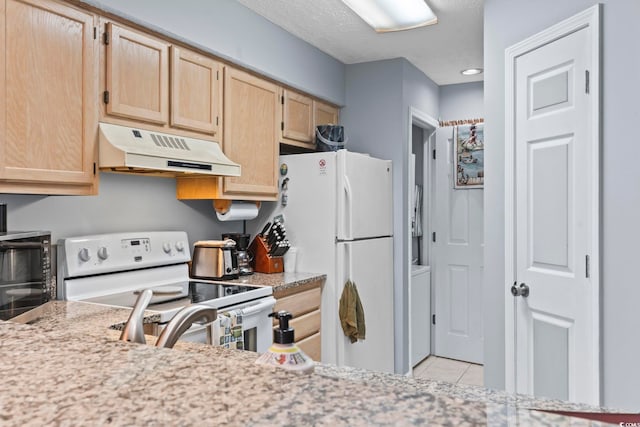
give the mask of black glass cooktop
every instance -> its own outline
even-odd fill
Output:
[[[172,310],[194,303],[204,303],[219,308],[235,305],[270,295],[272,292],[270,287],[242,285],[227,283],[214,283],[199,281],[190,281],[167,285],[155,286],[148,285],[132,290],[119,292],[86,299],[82,301],[121,307],[133,307],[138,297],[140,289],[150,288],[155,291],[148,307],[149,310],[159,311]]]
[[[258,289],[258,287],[241,285],[212,283],[194,281],[190,281],[188,287],[189,285],[188,295],[192,303],[197,303],[207,301],[224,297],[249,292]]]

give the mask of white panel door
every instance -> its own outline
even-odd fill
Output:
[[[594,163],[593,147],[597,142],[597,135],[592,134],[592,103],[587,80],[592,58],[591,27],[582,28],[516,57],[514,65],[515,111],[515,247],[515,282],[513,287],[515,310],[515,383],[518,392],[544,397],[584,402],[597,403],[598,351],[597,307],[594,303],[594,287],[589,271],[593,240],[593,191],[592,180],[598,169]]]
[[[348,152],[340,149],[337,153],[338,161],[338,190],[337,194],[338,210],[338,239],[346,240],[372,237],[389,236],[393,235],[392,176],[391,161],[374,158],[364,154]]]
[[[484,237],[483,230],[483,189],[454,189],[452,156],[453,150],[453,128],[442,128],[437,130],[436,141],[435,179],[434,194],[434,219],[435,241],[432,254],[434,266],[435,307],[435,344],[434,355],[476,363],[482,363],[483,347],[482,302]]]
[[[338,302],[347,280],[355,282],[365,315],[366,338],[353,343],[344,334],[338,321],[338,365],[394,373],[394,348],[393,269],[393,237],[337,243],[337,274],[336,287],[338,291]]]

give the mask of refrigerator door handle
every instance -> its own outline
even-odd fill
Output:
[[[353,199],[351,187],[349,177],[345,175],[344,178],[343,184],[345,192],[345,199],[343,215],[344,222],[343,222],[345,229],[343,230],[345,238],[352,238],[353,223],[352,225],[353,215],[352,216],[353,208]]]
[[[352,280],[353,268],[353,262],[352,249],[351,245],[347,244],[346,246],[345,244],[345,264],[347,268],[347,280]]]

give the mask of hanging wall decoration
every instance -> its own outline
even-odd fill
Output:
[[[453,156],[454,160],[454,189],[466,189],[483,188],[484,180],[484,140],[483,123],[479,123],[470,125],[456,126],[454,130]]]

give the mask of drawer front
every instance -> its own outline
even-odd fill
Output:
[[[296,342],[316,333],[320,330],[321,321],[321,317],[320,310],[314,311],[293,319],[289,323],[290,327],[292,327],[295,331],[295,338]],[[274,330],[275,328],[275,322],[274,324]]]
[[[302,315],[319,309],[321,298],[321,288],[316,288],[276,300],[274,311],[286,310],[292,314],[295,319]]]
[[[306,338],[296,343],[301,350],[315,361],[320,361],[321,357],[321,336],[320,332],[317,333]]]

